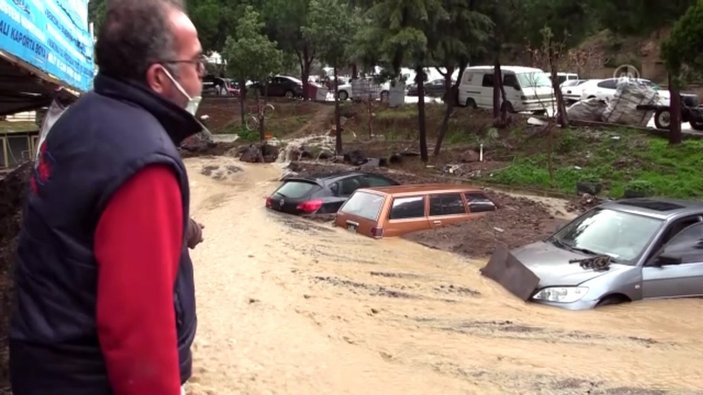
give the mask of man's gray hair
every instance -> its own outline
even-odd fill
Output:
[[[176,54],[175,40],[172,28],[168,20],[168,13],[174,8],[181,10],[185,10],[184,0],[108,0],[106,16],[99,30],[98,37],[95,47],[96,63],[101,73],[116,78],[145,82],[146,72],[150,65],[159,61],[172,60]]]

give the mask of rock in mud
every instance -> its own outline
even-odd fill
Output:
[[[580,196],[584,194],[594,195],[598,195],[602,190],[602,184],[597,182],[587,181],[578,182],[576,186],[576,193]]]
[[[333,151],[326,149],[322,149],[318,155],[317,159],[320,160],[328,160],[333,159],[335,155]]]
[[[465,163],[478,162],[480,159],[480,154],[473,150],[468,150],[463,153],[460,158],[461,162]]]
[[[354,166],[359,166],[367,162],[367,158],[366,156],[362,151],[358,150],[354,150],[344,155],[344,162],[350,164]]]
[[[278,147],[272,145],[266,144],[256,145],[252,144],[245,148],[244,147],[239,160],[250,163],[268,163],[275,162],[278,157],[279,151]]]

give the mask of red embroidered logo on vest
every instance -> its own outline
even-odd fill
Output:
[[[37,162],[34,167],[33,175],[30,181],[30,187],[33,193],[38,193],[39,187],[45,185],[49,180],[51,176],[53,159],[47,150],[47,144],[45,143],[40,146]]]

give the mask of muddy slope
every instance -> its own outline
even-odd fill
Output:
[[[9,314],[11,303],[12,288],[11,273],[11,266],[16,244],[16,236],[20,229],[21,209],[26,193],[27,182],[31,168],[31,163],[27,163],[11,172],[4,178],[0,180],[0,315],[0,394],[9,393],[9,381],[7,341]]]

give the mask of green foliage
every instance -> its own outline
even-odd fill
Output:
[[[703,198],[703,175],[700,171],[700,163],[703,163],[703,140],[685,140],[682,145],[670,146],[666,139],[648,137],[632,131],[622,130],[617,133],[604,133],[594,136],[588,131],[564,131],[555,143],[555,153],[553,179],[549,175],[546,153],[534,154],[532,150],[541,148],[530,146],[527,142],[523,143],[523,153],[518,155],[511,165],[495,174],[486,181],[519,186],[553,189],[572,194],[578,181],[601,181],[604,185],[606,194],[615,198],[621,197],[626,189],[640,191],[655,195],[679,198]],[[544,141],[540,140],[534,143],[543,145]]]
[[[259,132],[254,130],[250,131],[245,128],[240,128],[236,135],[238,135],[240,140],[246,142],[256,142],[260,140],[260,136]]]
[[[235,31],[235,37],[230,36],[226,40],[222,55],[227,62],[227,69],[229,73],[239,79],[264,80],[270,75],[280,70],[282,61],[282,53],[276,46],[276,42],[271,41],[262,31],[264,26],[257,11],[251,6],[246,6],[243,15],[238,21]]]
[[[187,3],[187,10],[191,19],[198,29],[198,33],[201,44],[205,52],[220,51],[223,47],[228,36],[231,32],[231,28],[237,24],[237,20],[243,15],[244,6],[248,3],[244,0],[189,0]]]
[[[389,66],[394,76],[399,76],[401,67],[406,64],[415,65],[429,64],[430,56],[428,34],[439,24],[449,20],[449,15],[444,8],[441,0],[414,0],[408,1],[385,0],[375,2],[367,12],[366,17],[370,23],[359,36],[361,52],[368,51],[367,58],[375,58],[378,62]]]
[[[619,34],[648,34],[663,26],[672,23],[682,15],[697,0],[620,0],[616,1],[610,0],[591,0],[587,2],[595,18],[599,21],[601,26]],[[565,20],[570,21],[571,17]]]
[[[88,4],[88,21],[94,23],[94,30],[97,34],[101,25],[104,20],[106,14],[107,8],[106,0],[91,0]]]
[[[431,57],[436,64],[446,68],[455,67],[463,63],[468,63],[472,56],[483,52],[493,32],[494,23],[488,16],[475,10],[470,1],[463,0],[443,0],[443,7],[447,14],[448,18],[435,26],[427,32],[430,42]]]
[[[300,27],[304,38],[309,42],[316,51],[320,60],[334,66],[339,66],[344,64],[347,59],[347,49],[351,42],[355,30],[354,19],[346,17],[351,14],[351,10],[343,0],[310,0],[308,23],[307,26]]]
[[[541,44],[544,37],[542,33],[543,28],[549,28],[551,35],[551,40],[562,44],[569,48],[579,43],[591,31],[593,24],[588,11],[588,5],[586,1],[563,0],[530,0],[521,3],[522,13],[522,26],[520,26],[527,41],[535,45]]]
[[[688,69],[695,73],[699,73],[703,72],[703,0],[699,0],[696,4],[690,7],[687,11],[675,24],[670,35],[669,39],[662,44],[662,55],[668,69],[673,75],[673,82],[680,87],[686,78],[685,70]]]

